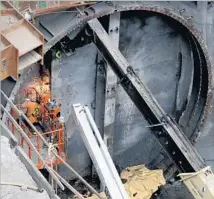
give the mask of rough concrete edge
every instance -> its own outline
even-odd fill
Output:
[[[39,187],[40,188],[45,189],[48,194],[50,198],[58,199],[58,197],[55,193],[55,192],[51,187],[50,185],[41,173],[40,173],[36,167],[28,157],[25,153],[20,146],[17,146],[15,152],[15,153],[20,159],[27,169],[29,173],[33,179],[37,184]]]
[[[46,191],[50,198],[56,199],[60,199],[59,198],[55,193],[55,192],[47,181],[44,177],[38,170],[34,164],[32,162],[27,156],[23,150],[19,145],[18,147],[18,141],[17,139],[6,126],[1,120],[0,124],[4,129],[7,134],[2,134],[2,132],[1,131],[1,135],[5,135],[9,140],[10,141],[10,145],[14,148],[15,146],[15,153],[19,158],[21,161],[25,166],[28,172],[36,183],[40,189],[44,189]]]

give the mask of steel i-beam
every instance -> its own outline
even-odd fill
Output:
[[[149,90],[145,85],[139,78],[135,73],[130,65],[118,49],[114,44],[100,23],[97,19],[93,19],[88,22],[89,30],[93,32],[91,38],[97,47],[100,52],[111,67],[117,76],[121,85],[130,97],[136,106],[148,121],[151,125],[151,129],[153,133],[165,150],[173,162],[177,167],[180,172],[194,172],[199,170],[205,167],[205,163],[197,152],[194,147],[175,121],[167,115],[158,103]],[[161,125],[153,125],[155,124],[163,124]]]
[[[117,77],[109,65],[107,63],[106,70],[106,81],[105,98],[105,102],[104,123],[104,142],[105,142],[112,157],[113,157],[113,147],[114,129],[115,117],[116,97]],[[109,36],[117,47],[118,47],[119,43],[119,36],[120,16],[120,12],[116,12],[109,16]]]

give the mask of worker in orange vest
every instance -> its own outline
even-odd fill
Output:
[[[43,131],[44,129],[39,122],[39,118],[41,117],[41,108],[39,103],[37,102],[31,101],[30,99],[26,99],[24,103],[20,105],[21,110],[22,109],[26,109],[26,115],[27,117],[34,126],[40,126],[40,127]],[[21,119],[29,129],[32,133],[34,133],[33,129],[32,129],[24,118],[25,117],[21,116]]]

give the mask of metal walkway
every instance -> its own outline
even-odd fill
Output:
[[[80,134],[85,144],[91,158],[94,164],[101,181],[107,188],[110,195],[112,199],[129,199],[128,194],[127,194],[119,176],[110,155],[107,148],[102,139],[99,131],[96,125],[88,107],[86,106],[82,106],[79,104],[74,104],[73,107],[75,114],[75,119],[80,130]]]

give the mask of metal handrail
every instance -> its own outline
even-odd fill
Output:
[[[63,158],[58,155],[55,151],[52,151],[52,152],[66,167],[84,184],[88,187],[90,191],[96,195],[99,199],[104,199],[91,185],[76,172],[67,162],[65,162]],[[22,116],[33,130],[34,130],[36,134],[38,134],[41,139],[48,148],[49,146],[49,145],[47,141],[46,141],[42,135],[35,127],[26,116],[22,111],[20,111],[6,95],[1,89],[2,96],[3,95],[6,100],[14,109],[19,115],[20,116]]]
[[[5,109],[3,105],[1,103],[1,108],[8,116],[13,124],[15,125],[17,129],[20,133],[28,142],[28,143],[31,147],[36,153],[40,159],[44,164],[45,167],[50,174],[56,181],[58,185],[59,185],[62,190],[64,190],[64,186],[63,185],[59,180],[55,174],[54,174],[50,168],[46,163],[43,158],[37,150],[33,143],[32,143],[30,139],[19,125],[14,119],[9,112]]]
[[[49,173],[53,178],[62,190],[66,189],[64,188],[63,184],[69,189],[76,195],[81,199],[85,199],[84,198],[81,193],[80,193],[73,187],[61,176],[55,171],[50,167],[49,167],[35,147],[26,134],[18,124],[3,106],[1,103],[1,108],[8,116],[12,121],[13,125],[15,125],[18,129],[22,136],[26,138],[26,141],[27,139],[29,143],[27,144],[31,145],[32,149],[35,151],[38,156],[38,157],[42,162],[45,167]]]

